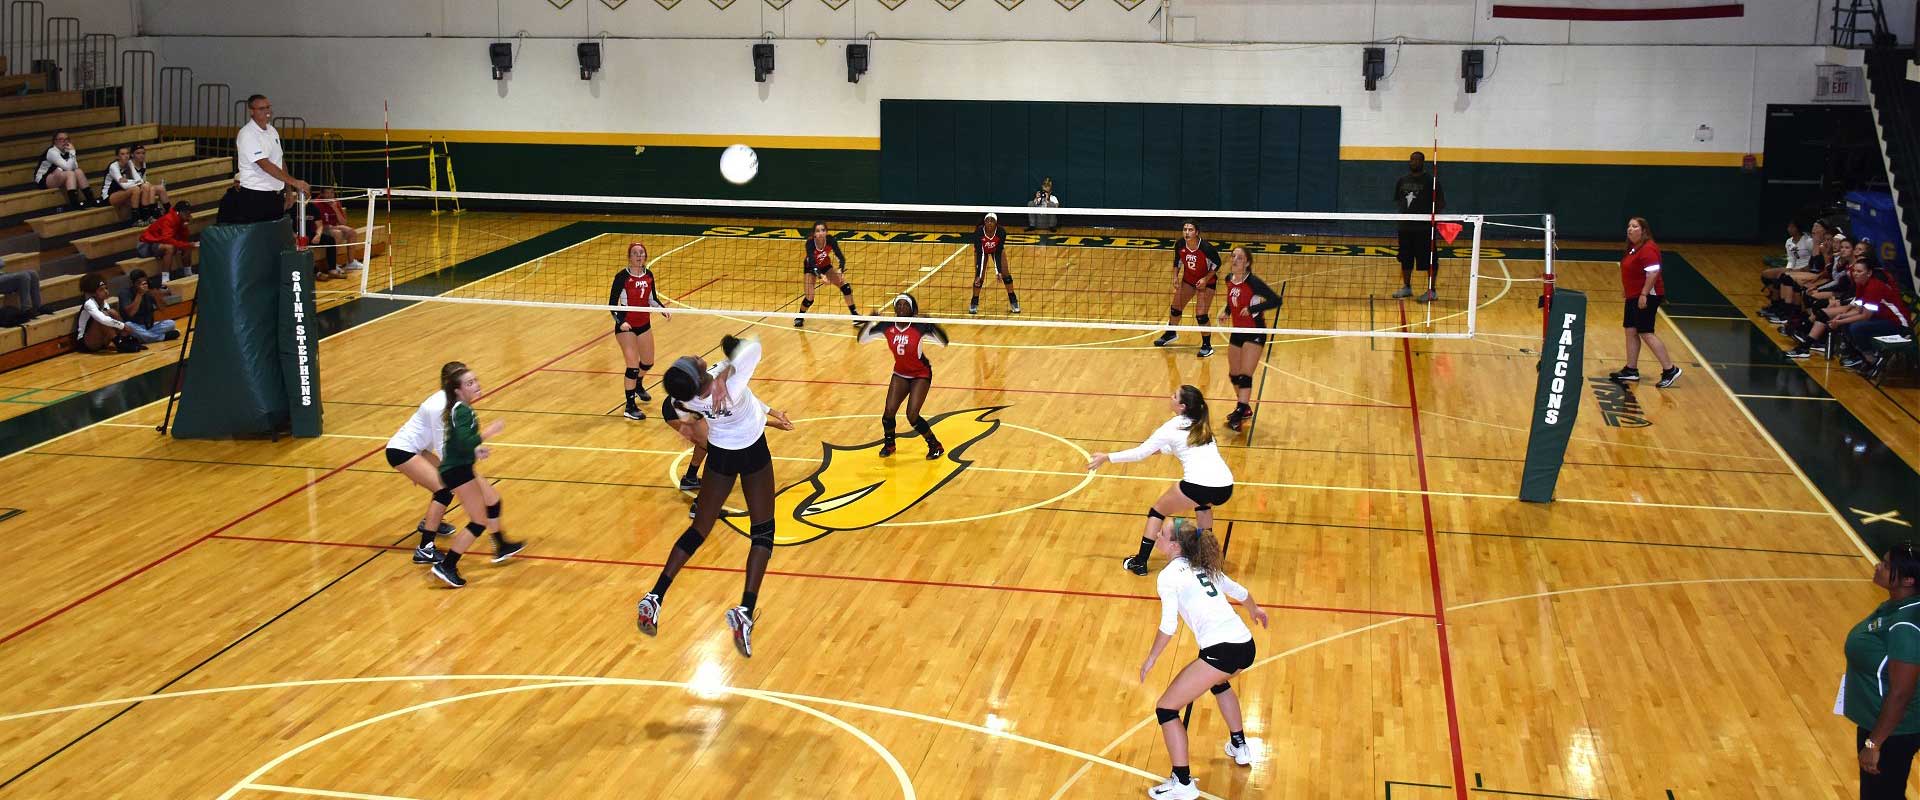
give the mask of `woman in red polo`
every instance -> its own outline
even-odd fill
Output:
[[[1609,376],[1617,382],[1640,381],[1637,363],[1642,342],[1649,348],[1662,366],[1658,387],[1670,387],[1681,373],[1681,369],[1671,359],[1665,345],[1654,333],[1658,309],[1664,297],[1664,282],[1661,272],[1661,252],[1644,217],[1632,217],[1627,227],[1628,249],[1621,262],[1621,278],[1625,303],[1623,321],[1626,349],[1626,365]]]

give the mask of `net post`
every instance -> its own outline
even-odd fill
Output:
[[[307,209],[309,198],[305,193],[297,193],[297,217],[296,246],[298,250],[305,251],[309,249],[308,226],[308,213]]]
[[[376,221],[378,193],[370,190],[368,196],[367,224],[363,244],[363,256],[361,260],[364,267],[360,270],[360,285],[359,290],[362,295],[366,293],[373,260],[372,251],[373,241],[377,233],[377,219]]]
[[[1469,271],[1469,287],[1467,297],[1466,320],[1466,333],[1470,337],[1477,332],[1478,288],[1481,271],[1481,245],[1483,226],[1483,219],[1476,218],[1471,223],[1473,227],[1471,246]]]
[[[1541,300],[1543,337],[1549,332],[1550,317],[1555,283],[1554,261],[1556,248],[1555,226],[1554,217],[1551,213],[1544,215],[1544,268]]]

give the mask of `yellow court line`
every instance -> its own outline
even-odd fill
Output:
[[[1812,497],[1824,508],[1825,512],[1842,531],[1845,537],[1854,544],[1869,563],[1878,563],[1878,555],[1872,552],[1864,540],[1845,520],[1838,511],[1819,490],[1796,462],[1737,396],[1681,328],[1669,320],[1668,327],[1703,366],[1705,371],[1722,390],[1751,426],[1774,451],[1781,462],[1787,465]]]

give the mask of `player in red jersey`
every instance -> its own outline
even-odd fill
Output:
[[[889,458],[895,451],[895,415],[903,399],[907,402],[906,416],[913,429],[922,436],[928,447],[927,460],[940,459],[945,450],[920,412],[931,384],[932,371],[930,363],[923,351],[927,345],[946,345],[949,339],[938,325],[908,321],[919,314],[917,302],[913,295],[902,293],[893,303],[897,319],[891,322],[879,321],[868,322],[859,337],[860,343],[877,339],[885,341],[893,355],[894,363],[882,419],[884,443],[878,455]]]
[[[638,401],[648,401],[652,398],[642,385],[645,374],[651,368],[654,356],[654,340],[651,332],[650,311],[613,310],[615,338],[621,349],[626,367],[624,375],[625,390],[624,415],[629,420],[644,420],[645,416],[638,406]],[[655,277],[648,266],[648,253],[644,243],[632,242],[627,251],[628,265],[614,275],[608,301],[609,306],[631,308],[665,308],[656,289]],[[664,320],[671,317],[663,311],[661,315]]]
[[[839,287],[850,314],[858,315],[857,307],[853,299],[853,288],[846,280],[844,275],[846,259],[837,242],[830,236],[826,223],[820,221],[813,224],[811,236],[805,240],[805,255],[803,263],[804,296],[801,305],[801,312],[807,312],[815,301],[815,289],[819,281],[824,280]],[[793,327],[804,327],[805,318],[795,317]],[[857,327],[864,324],[857,320],[852,323]]]
[[[1013,287],[1013,279],[1007,266],[1005,257],[1006,233],[998,224],[997,214],[988,212],[972,234],[975,265],[975,275],[968,314],[978,314],[980,291],[983,285],[988,262],[992,261],[998,275],[1006,286],[1011,313],[1018,314],[1022,311]]]
[[[1229,316],[1231,327],[1228,361],[1230,381],[1235,388],[1237,407],[1227,416],[1226,426],[1231,430],[1239,432],[1254,411],[1250,403],[1253,380],[1252,376],[1268,340],[1263,313],[1281,306],[1282,299],[1251,271],[1252,256],[1245,246],[1235,246],[1231,251],[1231,263],[1226,292],[1225,311]]]
[[[1169,324],[1178,325],[1188,302],[1198,297],[1196,319],[1199,325],[1209,325],[1209,311],[1216,289],[1218,268],[1221,262],[1217,247],[1202,237],[1196,224],[1190,220],[1183,224],[1181,241],[1177,244],[1174,261],[1174,281]],[[1197,355],[1203,358],[1213,354],[1210,334],[1202,334],[1202,344]],[[1152,343],[1156,346],[1165,347],[1176,339],[1177,334],[1170,329]]]
[[[1639,352],[1643,343],[1652,351],[1663,368],[1657,385],[1661,388],[1669,388],[1681,373],[1681,369],[1672,360],[1665,345],[1654,333],[1658,309],[1665,295],[1660,250],[1645,219],[1641,217],[1632,217],[1627,228],[1628,250],[1621,260],[1621,278],[1625,303],[1623,320],[1626,348],[1626,366],[1610,374],[1612,380],[1623,383],[1640,380],[1637,364]]]

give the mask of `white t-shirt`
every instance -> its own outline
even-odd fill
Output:
[[[1220,488],[1233,486],[1233,475],[1221,456],[1215,442],[1194,446],[1187,445],[1187,435],[1191,421],[1183,416],[1175,416],[1157,430],[1146,442],[1134,448],[1109,454],[1109,460],[1118,463],[1138,462],[1156,453],[1171,453],[1181,461],[1185,481],[1201,486]]]
[[[144,177],[139,168],[128,161],[128,169],[122,170],[120,162],[116,160],[110,164],[107,170],[107,178],[101,183],[101,199],[109,198],[112,192],[121,187],[130,188],[144,183]]]
[[[41,163],[36,169],[34,181],[37,185],[43,182],[47,174],[56,169],[69,171],[79,169],[76,152],[72,150],[63,150],[57,147],[50,147],[46,152]]]
[[[436,391],[421,403],[412,415],[387,444],[388,448],[415,453],[430,452],[438,456],[443,454],[445,429],[444,416],[447,406],[445,392]]]
[[[262,170],[256,162],[264,158],[276,166],[284,168],[283,153],[277,129],[270,125],[262,129],[250,120],[240,128],[236,136],[236,147],[238,167],[235,178],[240,187],[251,190],[279,192],[284,189],[285,183]]]
[[[1811,236],[1803,233],[1798,239],[1788,238],[1785,245],[1786,268],[1791,269],[1804,269],[1808,267],[1813,247],[1813,242]]]
[[[762,350],[758,340],[747,339],[737,346],[729,361],[715,363],[709,366],[709,376],[715,376],[730,364],[734,370],[726,385],[731,400],[729,411],[714,414],[710,396],[675,403],[680,409],[699,414],[708,420],[708,447],[729,450],[744,450],[763,437],[769,408],[752,393],[749,382],[761,358]]]
[[[1245,588],[1221,572],[1204,575],[1195,571],[1184,556],[1172,560],[1157,576],[1157,591],[1161,601],[1160,632],[1169,636],[1177,634],[1178,621],[1184,621],[1193,631],[1199,647],[1204,648],[1218,644],[1252,641],[1253,634],[1229,602],[1243,600],[1249,595]]]

